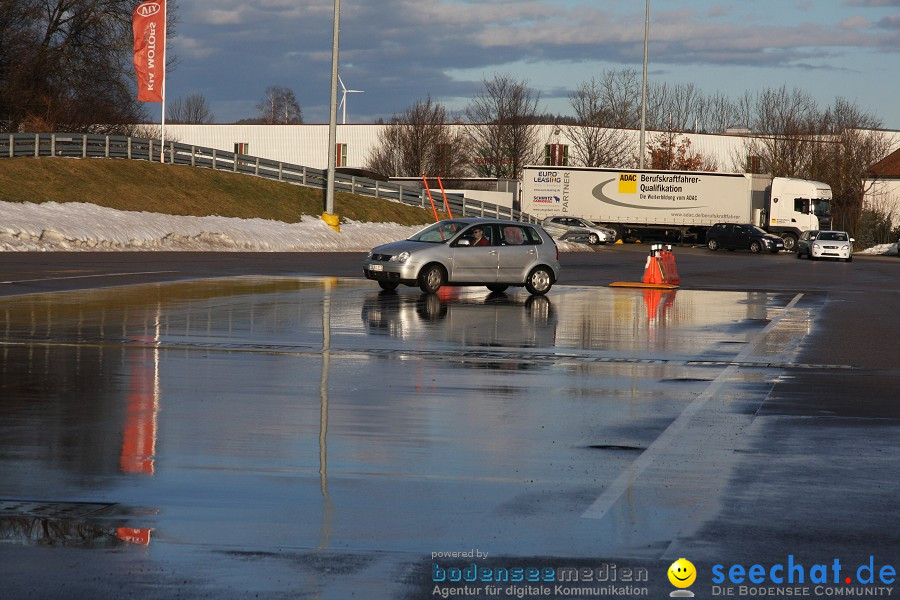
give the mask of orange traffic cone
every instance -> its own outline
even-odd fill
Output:
[[[672,251],[672,246],[667,244],[661,254],[665,261],[667,278],[665,282],[675,285],[679,285],[680,280],[674,255]]]
[[[664,268],[662,263],[657,255],[655,244],[654,246],[651,246],[651,251],[646,263],[644,276],[642,281],[646,284],[661,284],[666,282]]]

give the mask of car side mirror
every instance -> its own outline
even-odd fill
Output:
[[[848,240],[852,243],[856,242],[855,241],[855,238],[852,238],[852,237]]]

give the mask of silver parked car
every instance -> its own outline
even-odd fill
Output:
[[[852,262],[853,246],[854,238],[850,237],[848,233],[841,231],[808,230],[802,233],[797,241],[796,250],[798,259],[806,257],[812,260],[823,258],[829,258],[842,259],[847,262]]]
[[[580,217],[566,216],[559,215],[545,218],[541,225],[551,236],[557,239],[568,241],[584,241],[592,245],[616,242],[616,231],[610,228],[602,227]]]
[[[512,286],[524,286],[531,294],[542,295],[548,292],[559,276],[558,250],[554,241],[540,226],[514,221],[480,218],[459,218],[440,221],[418,232],[406,240],[391,243],[376,247],[368,255],[363,266],[365,278],[377,281],[382,289],[394,291],[399,285],[418,286],[425,293],[435,293],[442,285],[482,285],[495,292],[503,291]]]

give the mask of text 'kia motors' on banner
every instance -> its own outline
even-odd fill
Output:
[[[163,87],[165,75],[165,0],[150,0],[137,6],[133,14],[134,53],[133,57],[138,83],[138,100],[148,102],[164,102]]]

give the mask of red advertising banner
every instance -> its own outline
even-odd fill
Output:
[[[135,9],[133,15],[134,52],[133,59],[138,81],[138,100],[148,102],[163,102],[163,86],[165,75],[165,23],[166,15],[165,0],[149,0],[138,5]]]

